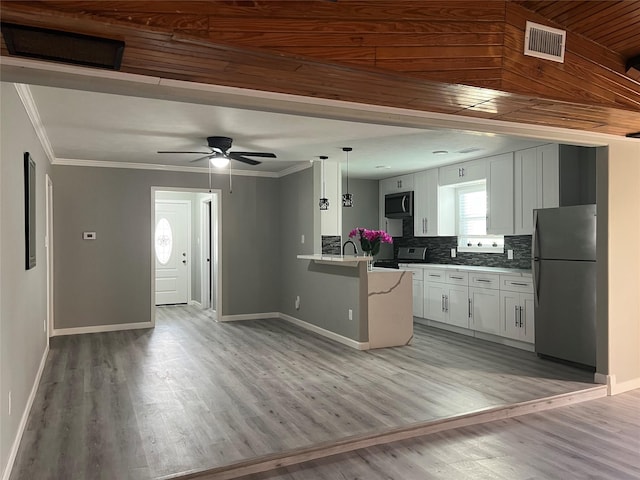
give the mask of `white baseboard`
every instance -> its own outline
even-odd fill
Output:
[[[640,388],[640,378],[637,378],[630,380],[622,382],[617,382],[616,375],[607,375],[608,381],[608,391],[609,395],[615,395],[636,389]]]
[[[202,304],[199,302],[195,300],[190,300],[189,303],[190,306],[194,306],[200,308],[202,308]]]
[[[154,328],[154,322],[138,322],[140,323],[118,324],[102,325],[94,326],[54,329],[51,336],[59,336],[80,334],[110,332],[115,331],[141,329]]]
[[[280,318],[280,312],[264,312],[266,313],[243,314],[227,315],[223,315],[220,320],[221,322],[234,321],[255,320]]]
[[[282,319],[302,328],[313,332],[337,342],[359,350],[367,350],[370,348],[368,342],[359,342],[322,328],[304,321],[283,313],[280,313],[278,317]]]
[[[22,438],[33,403],[46,362],[49,350],[48,342],[44,350],[33,385],[23,412],[14,441],[10,450],[7,462],[4,468],[4,472],[2,476],[2,480],[8,480],[11,474],[16,455],[21,442]]]

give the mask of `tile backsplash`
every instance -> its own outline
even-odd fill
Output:
[[[322,254],[329,255],[341,255],[341,236],[337,235],[338,236],[326,235],[322,235]]]
[[[457,248],[457,237],[415,237],[413,229],[413,219],[403,219],[403,237],[394,237],[394,257],[397,257],[398,247],[427,247],[427,261],[431,263],[510,268],[531,269],[531,235],[523,235],[505,236],[505,250],[504,254],[488,253],[474,253],[458,252],[455,258],[451,258],[451,248]],[[513,250],[514,256],[513,260],[507,259],[507,250]]]

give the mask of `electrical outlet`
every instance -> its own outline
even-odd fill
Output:
[[[11,416],[12,410],[12,393],[10,390],[8,393],[8,415]]]
[[[298,310],[300,309],[300,296],[296,296],[295,303],[295,309]]]
[[[509,249],[508,251],[507,249],[507,257],[509,260],[513,260],[514,256],[513,254],[513,250]]]
[[[351,322],[353,319],[353,313],[352,309],[348,309],[348,318]]]
[[[457,254],[457,252],[455,248],[452,248],[451,251],[451,258],[456,258]]]
[[[301,244],[304,244],[305,242],[305,236],[303,233],[301,236]]]

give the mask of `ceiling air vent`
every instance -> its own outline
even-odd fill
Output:
[[[566,35],[565,31],[527,21],[526,23],[524,55],[527,55],[554,61],[564,64],[565,43]]]
[[[0,26],[9,55],[56,61],[71,64],[110,69],[119,71],[125,45],[123,41],[61,31],[2,22]]]

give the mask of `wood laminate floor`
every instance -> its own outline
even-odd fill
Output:
[[[434,434],[427,437],[364,449],[257,475],[242,477],[242,480],[334,480],[339,479],[394,480],[522,480],[526,479],[573,480],[597,479],[606,480],[640,480],[640,389],[619,395],[559,408],[539,414],[535,414]]]
[[[418,325],[412,346],[363,352],[341,345],[277,319],[215,324],[203,311],[191,307],[158,307],[156,329],[55,337],[10,479],[148,479],[235,462],[239,460],[420,421],[442,418],[494,406],[509,404],[592,387],[591,373],[536,358],[535,354]]]

